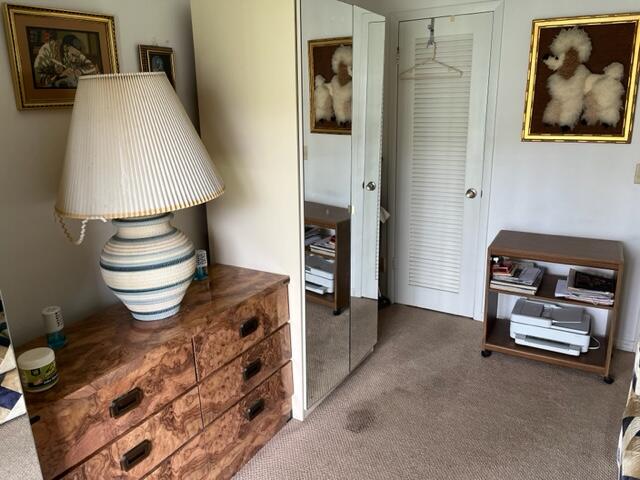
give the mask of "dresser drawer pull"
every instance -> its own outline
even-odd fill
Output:
[[[148,457],[151,451],[152,445],[151,441],[147,440],[143,440],[143,441],[122,455],[120,462],[122,470],[127,471],[131,470],[134,467]]]
[[[245,322],[240,326],[240,337],[243,338],[253,333],[258,329],[259,325],[259,321],[255,316]]]
[[[143,392],[138,386],[130,391],[115,399],[112,402],[109,409],[111,417],[116,418],[128,412],[138,406],[141,402],[143,398]]]
[[[262,363],[260,359],[257,359],[244,367],[243,372],[243,378],[245,382],[249,380],[260,372],[262,367]]]
[[[247,420],[251,421],[256,418],[259,414],[263,412],[265,408],[265,402],[262,398],[254,402],[250,407],[246,408],[245,415]]]

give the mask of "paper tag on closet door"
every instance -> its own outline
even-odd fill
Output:
[[[452,23],[454,23],[456,18],[455,16],[450,16],[449,18],[449,22]]]
[[[640,164],[639,162],[636,166],[634,181],[635,184],[640,184]]]
[[[303,159],[304,161],[308,160],[308,147],[309,146],[305,145],[303,147]]]

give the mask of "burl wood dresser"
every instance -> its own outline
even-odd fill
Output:
[[[192,283],[179,314],[167,320],[146,323],[133,320],[123,305],[117,305],[66,329],[68,344],[56,354],[60,378],[59,383],[47,392],[25,395],[40,460],[45,479],[202,479],[229,478],[291,418],[292,381],[287,277],[221,265],[210,268],[208,280]],[[44,345],[41,338],[20,350]]]

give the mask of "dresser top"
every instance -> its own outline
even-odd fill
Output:
[[[209,279],[201,281],[194,281],[189,288],[178,314],[165,320],[146,322],[134,320],[124,305],[118,303],[84,320],[64,328],[68,343],[63,349],[56,351],[56,360],[60,374],[59,382],[50,390],[38,393],[25,393],[28,408],[35,411],[51,402],[68,396],[120,365],[124,365],[147,354],[160,346],[175,342],[179,343],[191,338],[205,322],[206,316],[222,312],[237,305],[262,292],[273,290],[288,283],[289,277],[225,265],[215,265],[209,268]],[[46,338],[40,337],[18,349],[18,355],[25,350],[46,345]]]

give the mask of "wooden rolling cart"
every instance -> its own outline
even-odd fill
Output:
[[[484,333],[482,355],[487,358],[493,351],[578,369],[602,375],[605,383],[612,383],[613,379],[610,373],[611,361],[616,331],[616,325],[622,298],[622,284],[624,261],[622,242],[616,241],[530,233],[502,230],[488,248],[485,299]],[[605,337],[596,337],[601,347],[575,357],[520,345],[510,338],[509,320],[498,318],[497,313],[498,298],[500,294],[531,298],[538,300],[600,309],[608,312]],[[558,298],[554,295],[557,281],[565,277],[545,272],[540,287],[535,295],[512,293],[490,287],[491,275],[491,259],[498,256],[509,257],[514,260],[527,260],[568,265],[572,266],[613,270],[616,281],[614,306],[603,306],[562,298]]]
[[[310,291],[305,291],[307,300],[333,308],[333,313],[337,315],[349,306],[350,294],[350,214],[349,209],[331,206],[312,202],[305,202],[305,226],[314,226],[334,230],[336,239],[335,257],[315,253],[312,253],[335,261],[334,282],[334,293],[321,295]],[[310,253],[310,248],[306,247],[306,253]]]

